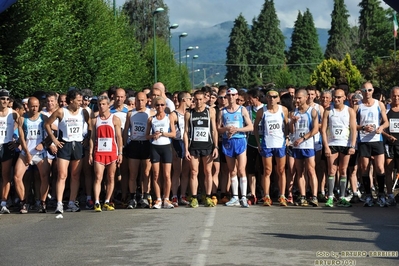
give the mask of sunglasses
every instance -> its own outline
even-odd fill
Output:
[[[374,90],[370,88],[368,89],[363,89],[360,91],[365,92],[371,92]]]
[[[11,98],[6,97],[8,98],[4,97],[1,97],[0,100],[7,101],[11,100],[9,99]]]
[[[156,104],[156,107],[165,106],[165,104]]]
[[[218,96],[219,99],[225,99],[227,97],[225,96]]]
[[[225,96],[228,96],[232,97],[236,95],[237,94],[228,94]]]
[[[340,99],[345,96],[333,96],[334,99]]]
[[[278,98],[278,95],[268,95],[269,98],[273,98],[274,99]]]

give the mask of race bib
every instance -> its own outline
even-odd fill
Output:
[[[399,119],[395,118],[390,118],[389,121],[389,129],[390,133],[399,133]]]
[[[335,139],[348,139],[349,133],[349,132],[348,128],[343,125],[333,125],[332,128],[332,138]]]
[[[275,135],[282,134],[281,125],[276,121],[267,121],[268,134],[271,135]]]
[[[4,143],[5,139],[7,135],[7,125],[5,124],[0,124],[0,143]]]
[[[98,140],[98,144],[97,151],[100,152],[111,152],[112,150],[112,138],[99,138]]]
[[[194,141],[199,142],[208,142],[209,140],[208,136],[209,134],[209,128],[205,127],[194,127]]]
[[[145,135],[145,131],[146,127],[145,123],[141,122],[133,122],[133,128],[132,135],[135,136],[143,136]]]
[[[68,138],[72,140],[81,138],[82,134],[81,127],[79,124],[75,123],[68,123],[67,126],[67,130]]]

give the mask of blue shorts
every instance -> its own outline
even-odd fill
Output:
[[[176,152],[178,157],[181,159],[183,159],[185,156],[185,149],[183,140],[179,140],[173,139],[172,142],[173,147]]]
[[[222,150],[226,157],[227,156],[233,158],[234,158],[246,151],[247,146],[247,142],[245,138],[233,138],[229,139],[223,139],[222,144]]]
[[[296,159],[305,159],[310,158],[315,156],[315,150],[313,149],[293,149],[293,157]]]
[[[273,156],[277,158],[281,158],[285,156],[286,156],[286,148],[285,146],[281,148],[268,148],[262,147],[260,152],[262,157],[268,158]]]

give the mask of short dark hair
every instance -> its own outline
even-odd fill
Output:
[[[178,97],[178,102],[182,102],[182,100],[187,96],[185,95],[189,94],[189,92],[183,91],[179,92],[178,91],[177,99]]]
[[[78,96],[82,96],[82,94],[80,90],[76,89],[71,89],[73,90],[69,90],[66,95],[66,100],[68,104]]]

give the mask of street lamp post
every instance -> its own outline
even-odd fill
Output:
[[[171,30],[174,29],[178,28],[179,25],[175,23],[175,24],[170,25],[169,28],[169,47],[171,47],[171,40],[172,36],[171,34]]]
[[[192,89],[194,89],[194,72],[195,74],[194,67],[194,59],[196,59],[200,56],[197,55],[194,55],[192,58]]]
[[[188,56],[187,52],[194,49],[194,47],[190,46],[186,49],[185,48],[186,54],[185,62],[186,64],[186,68],[188,64],[187,63],[188,59],[187,61]]]
[[[157,68],[156,51],[156,14],[163,12],[164,12],[164,9],[162,8],[158,8],[152,13],[153,15],[153,39],[154,57],[154,83],[158,82],[157,81]]]
[[[181,38],[183,38],[187,36],[188,34],[185,32],[184,32],[179,35],[179,63],[178,61],[179,66],[179,70],[180,84],[180,91],[182,90],[181,81],[182,76],[181,71]]]

